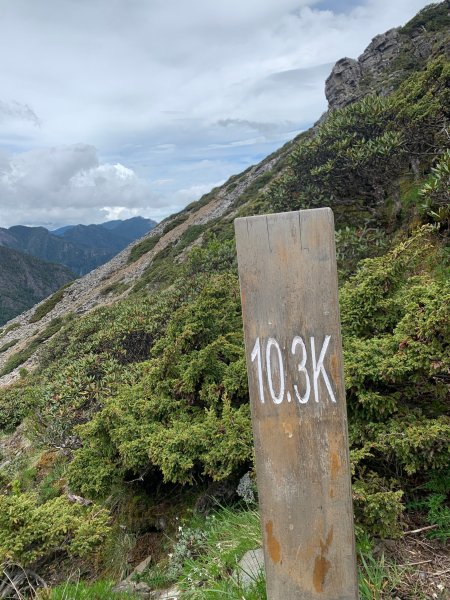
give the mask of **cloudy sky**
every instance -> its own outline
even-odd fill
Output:
[[[20,224],[55,227],[70,223],[92,223],[139,214],[160,220],[264,157],[316,120],[326,108],[323,84],[335,61],[344,56],[358,57],[374,35],[404,23],[429,2],[421,0],[0,0],[0,70],[3,78],[0,93],[0,228]]]

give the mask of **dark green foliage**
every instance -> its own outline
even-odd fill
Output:
[[[175,281],[180,271],[180,267],[173,260],[170,246],[158,253],[144,271],[143,275],[136,285],[132,288],[135,293],[146,288],[153,290],[162,289],[166,288]]]
[[[34,323],[39,321],[53,309],[62,299],[64,295],[65,289],[71,284],[69,283],[61,288],[40,305],[36,309],[29,321],[30,323]]]
[[[153,235],[146,238],[137,244],[132,247],[128,260],[128,263],[132,263],[138,260],[140,257],[149,252],[154,248],[161,238],[161,235]]]
[[[421,208],[422,212],[436,222],[442,225],[442,228],[446,227],[447,232],[450,228],[450,149],[447,149],[440,158],[436,166],[432,168],[432,172],[428,180],[418,192],[423,200]]]
[[[436,538],[445,541],[450,538],[450,471],[448,467],[440,471],[435,471],[427,482],[415,491],[420,494],[420,499],[410,503],[409,508],[414,509],[418,509],[426,511],[428,522],[437,528],[430,530],[429,537]]]
[[[202,233],[207,229],[207,225],[192,225],[182,234],[175,247],[176,255],[178,255],[189,246],[196,240],[197,240]]]
[[[189,217],[189,213],[183,211],[183,212],[179,213],[175,215],[171,215],[167,220],[168,221],[164,228],[164,229],[163,233],[166,234],[170,231],[174,229],[186,221]]]
[[[380,218],[385,207],[383,202],[390,197],[398,205],[400,180],[410,164],[414,163],[416,171],[427,171],[434,156],[438,156],[448,142],[444,132],[449,115],[450,97],[450,62],[443,57],[429,63],[424,71],[415,73],[400,85],[394,94],[388,97],[368,96],[342,109],[333,111],[319,127],[315,133],[299,143],[291,156],[289,170],[276,179],[269,187],[267,197],[273,210],[281,211],[327,205],[332,206],[337,212],[337,222],[344,219],[347,223],[358,220],[363,216],[376,215]],[[396,205],[394,214],[401,208]]]
[[[294,208],[319,206],[326,204],[348,204],[348,199],[360,198],[363,207],[372,207],[384,199],[387,181],[397,174],[407,161],[403,146],[403,137],[401,132],[395,130],[396,118],[391,99],[370,96],[358,102],[331,113],[313,137],[300,143],[297,149],[293,152],[291,162],[292,175],[271,190],[272,204],[276,210],[288,210]]]
[[[355,483],[357,515],[379,535],[392,534],[394,525],[402,510],[401,499],[412,483],[444,469],[450,458],[450,420],[447,415],[446,399],[448,394],[446,375],[450,366],[450,334],[447,321],[450,302],[450,285],[433,275],[432,267],[437,256],[430,227],[425,227],[383,257],[364,261],[357,273],[342,287],[341,304],[348,406],[350,415],[350,435],[356,479]]]
[[[0,388],[0,431],[4,432],[12,432],[23,420],[36,405],[38,401],[39,395],[37,386],[29,386],[23,381],[13,386]]]
[[[237,266],[235,244],[234,240],[222,242],[216,239],[213,239],[206,247],[195,247],[189,254],[184,265],[184,274],[189,277],[202,273],[215,273],[230,270],[237,271]]]
[[[447,1],[435,3],[430,4],[420,11],[399,31],[406,35],[410,35],[414,32],[420,32],[424,30],[428,32],[432,32],[444,30],[450,28],[450,24],[449,5]]]
[[[364,258],[377,256],[383,253],[386,249],[388,245],[388,237],[383,229],[379,228],[366,226],[362,227],[352,227],[346,226],[336,231],[336,251],[339,275],[341,279],[353,273],[360,260]]]
[[[220,480],[249,461],[251,456],[251,437],[245,368],[243,357],[239,294],[236,276],[225,273],[198,282],[199,287],[193,299],[176,310],[169,322],[165,335],[152,348],[153,359],[142,367],[139,382],[131,386],[123,386],[113,398],[105,399],[102,411],[88,424],[79,430],[84,447],[76,452],[70,471],[71,483],[86,494],[96,495],[105,493],[113,475],[117,477],[126,470],[137,473],[158,468],[166,481],[186,483],[203,474]]]

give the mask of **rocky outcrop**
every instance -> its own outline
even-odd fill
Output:
[[[423,66],[437,48],[442,49],[442,45],[446,46],[448,54],[449,38],[448,30],[443,26],[439,31],[431,25],[432,19],[436,17],[435,11],[442,12],[441,18],[445,20],[445,2],[436,8],[432,6],[418,14],[423,16],[417,22],[417,16],[403,28],[394,28],[382,34],[376,36],[357,60],[350,58],[340,59],[335,65],[325,83],[325,93],[330,110],[343,107],[368,94],[373,93],[384,96],[392,92],[398,82],[411,72],[416,71]],[[427,28],[427,19],[431,23]]]
[[[326,81],[325,94],[331,108],[339,108],[348,104],[354,100],[359,96],[361,75],[361,66],[357,60],[345,57],[339,60],[335,65],[330,75]]]

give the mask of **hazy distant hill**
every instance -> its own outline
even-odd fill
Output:
[[[42,227],[14,226],[8,229],[0,228],[0,246],[5,246],[31,255],[44,260],[57,263],[65,266],[78,275],[83,275],[107,261],[133,241],[148,233],[156,225],[154,221],[140,217],[136,217],[125,221],[113,221],[109,223],[98,225],[86,225],[67,226],[52,232]]]
[[[39,259],[9,248],[0,246],[0,326],[6,322],[34,305],[68,282],[75,278],[73,273],[63,266],[43,261]]]

